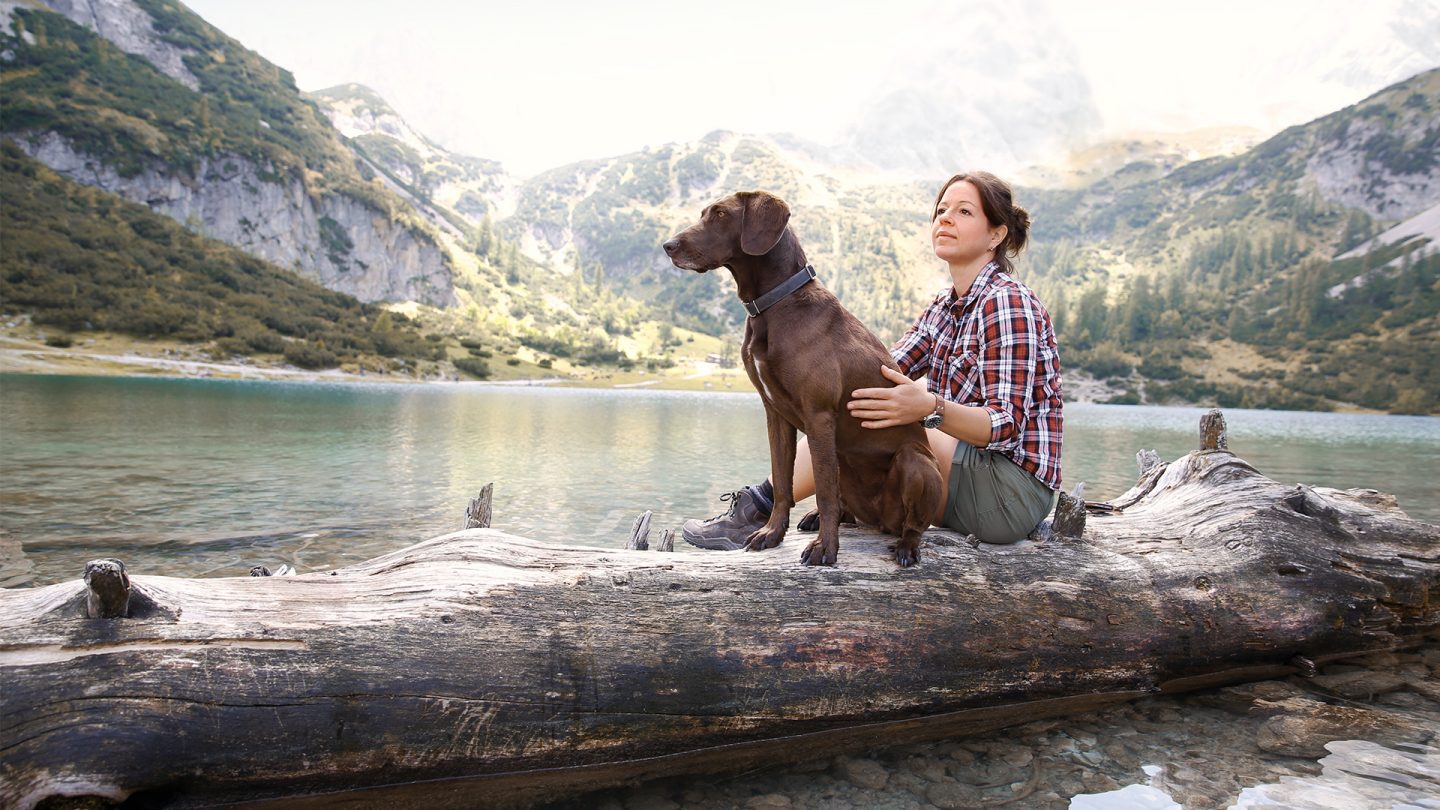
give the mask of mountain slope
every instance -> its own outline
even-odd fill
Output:
[[[377,370],[410,371],[444,356],[437,343],[425,340],[408,318],[323,287],[265,263],[233,247],[193,233],[144,206],[68,180],[27,156],[10,141],[0,143],[0,187],[4,187],[6,204],[0,210],[0,268],[0,300],[8,313],[31,313],[34,322],[70,331],[100,330],[146,338],[172,338],[194,344],[209,344],[214,354],[272,356],[294,365],[316,369],[340,365]]]
[[[179,4],[154,0],[81,4],[56,1],[52,11],[6,6],[6,30],[0,31],[6,92],[0,96],[0,132],[61,174],[117,193],[263,258],[366,300],[417,300],[439,305],[453,303],[452,266],[436,232],[403,201],[363,175],[337,133],[313,105],[302,100],[291,76],[217,31]],[[121,45],[93,33],[104,30]]]
[[[1138,365],[1143,376],[1165,381],[1153,391],[1188,399],[1225,396],[1249,404],[1320,407],[1328,400],[1384,409],[1427,410],[1440,406],[1440,381],[1413,361],[1435,348],[1435,263],[1418,252],[1424,239],[1380,248],[1373,256],[1338,256],[1380,229],[1382,221],[1412,216],[1440,201],[1440,69],[1413,77],[1334,114],[1289,129],[1238,156],[1196,162],[1157,176],[1148,165],[1133,165],[1082,191],[1032,192],[1039,244],[1028,266],[1050,302],[1075,360],[1094,366]],[[1263,369],[1228,367],[1205,345],[1228,340],[1254,347],[1268,360]],[[1392,260],[1407,270],[1398,276],[1404,298],[1395,298],[1391,276],[1372,276],[1369,283],[1354,281]]]

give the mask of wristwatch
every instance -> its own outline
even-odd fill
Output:
[[[936,401],[934,410],[920,421],[921,426],[928,429],[935,429],[940,427],[943,422],[945,400],[938,394],[934,394]]]

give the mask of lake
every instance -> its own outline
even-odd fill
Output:
[[[422,385],[0,375],[0,531],[23,548],[37,585],[78,577],[89,558],[119,556],[134,573],[204,576],[244,575],[252,565],[289,563],[302,572],[357,562],[461,527],[465,505],[486,482],[495,482],[493,526],[508,532],[560,542],[621,547],[636,516],[653,509],[652,537],[690,517],[706,517],[720,510],[718,495],[769,474],[763,411],[754,394],[582,389],[471,384]],[[1228,410],[1230,448],[1276,481],[1340,487],[1367,487],[1393,493],[1412,517],[1440,523],[1440,418]],[[1067,404],[1064,467],[1066,490],[1083,480],[1087,499],[1112,499],[1135,483],[1135,451],[1149,447],[1171,460],[1197,446],[1198,420],[1205,409]]]

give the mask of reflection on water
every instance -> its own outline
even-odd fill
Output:
[[[244,573],[252,565],[290,563],[302,571],[356,562],[458,528],[465,505],[484,483],[495,481],[495,526],[514,533],[561,542],[609,546],[621,545],[635,516],[651,508],[656,529],[719,510],[718,495],[769,474],[763,414],[755,395],[480,386],[419,386],[5,375],[0,381],[0,530],[23,547],[40,583],[75,577],[85,561],[101,554],[122,557],[135,571],[187,575]],[[1231,448],[1277,481],[1391,491],[1416,518],[1440,521],[1435,479],[1440,470],[1440,418],[1238,411],[1228,411]],[[1064,458],[1066,487],[1085,480],[1089,498],[1113,498],[1135,482],[1135,450],[1151,447],[1170,460],[1195,447],[1200,408],[1068,405]]]

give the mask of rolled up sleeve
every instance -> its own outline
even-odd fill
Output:
[[[1033,409],[1033,391],[1036,373],[1035,367],[1039,349],[1040,323],[1027,298],[1012,291],[1003,289],[983,300],[981,313],[980,340],[977,363],[984,408],[989,411],[991,427],[990,443],[984,449],[1002,451],[1016,449],[1025,428],[1027,416]]]
[[[890,353],[902,373],[914,380],[931,368],[931,354],[933,346],[932,330],[927,327],[927,310],[890,349]]]

